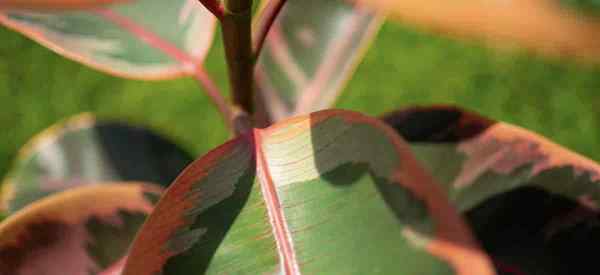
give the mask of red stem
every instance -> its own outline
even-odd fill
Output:
[[[181,63],[187,73],[193,76],[204,89],[206,93],[214,103],[226,121],[227,125],[231,127],[231,123],[232,115],[231,110],[225,100],[222,96],[218,88],[202,66],[191,56],[187,53],[181,50],[174,45],[134,22],[123,16],[109,9],[94,9],[94,13],[122,28],[149,45],[157,49]]]
[[[251,30],[252,0],[225,0],[224,5],[225,13],[221,21],[222,35],[229,78],[230,88],[233,103],[237,109],[236,112],[241,111],[251,116],[254,111],[254,99],[253,64]]]
[[[223,18],[224,14],[224,9],[222,4],[217,0],[199,0],[200,3],[205,7],[214,15],[220,20]]]
[[[270,0],[267,5],[264,9],[261,14],[258,22],[256,26],[255,30],[253,45],[253,53],[256,60],[259,55],[261,51],[267,36],[272,26],[287,0]]]

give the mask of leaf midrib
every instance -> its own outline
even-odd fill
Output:
[[[258,171],[258,179],[261,186],[261,192],[263,196],[275,240],[284,274],[300,274],[298,263],[296,257],[296,253],[294,249],[290,231],[287,223],[285,219],[275,185],[271,176],[262,146],[262,138],[260,129],[254,129],[252,137],[252,143],[255,148],[256,158],[256,167]]]
[[[175,45],[159,36],[153,32],[122,15],[109,9],[103,8],[99,8],[91,11],[93,13],[114,24],[123,30],[126,31],[143,42],[177,61],[185,68],[195,68],[194,58],[185,52],[176,47]]]

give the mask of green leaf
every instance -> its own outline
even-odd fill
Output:
[[[152,208],[152,201],[158,197],[160,190],[157,186],[131,182],[126,184],[105,184],[81,187],[56,194],[32,204],[0,223],[0,270],[2,274],[21,275],[43,274],[48,275],[70,275],[107,274],[117,274],[123,265],[123,259],[137,231]]]
[[[386,115],[384,119],[409,141],[416,156],[435,176],[452,201],[465,216],[488,253],[494,260],[499,272],[510,270],[520,270],[522,274],[582,274],[596,269],[595,258],[586,252],[600,244],[600,166],[592,161],[568,150],[536,134],[516,126],[501,122],[496,122],[454,107],[435,106],[411,108]]]
[[[586,62],[600,62],[600,42],[597,38],[600,34],[600,22],[594,17],[582,16],[561,2],[574,1],[568,0],[475,1],[471,1],[397,0],[356,0],[357,3],[390,15],[391,19],[396,19],[400,22],[417,25],[436,32],[461,38],[470,38],[483,39],[489,41],[491,46],[511,46],[516,42],[521,46],[534,50],[539,53],[571,57]]]
[[[68,9],[77,9],[99,7],[103,5],[127,1],[131,0],[3,0],[0,4],[0,9],[26,9],[45,10]]]
[[[323,1],[317,0],[288,0],[267,36],[264,48],[259,58],[255,75],[260,95],[266,98],[266,109],[275,120],[295,114],[305,114],[331,106],[347,81],[351,78],[355,68],[379,29],[382,19],[366,9],[354,6],[350,1],[340,0]]]
[[[97,122],[90,114],[83,114],[52,126],[35,137],[22,149],[14,166],[2,186],[3,190],[1,200],[3,208],[9,215],[31,203],[50,194],[74,187],[101,182],[122,181],[140,181],[156,183],[167,186],[192,159],[175,145],[146,129],[117,122]]]
[[[124,274],[259,274],[280,272],[284,274],[493,274],[486,256],[480,252],[468,229],[449,203],[441,189],[413,158],[408,147],[393,131],[378,120],[354,112],[329,110],[287,120],[265,129],[256,129],[224,144],[191,164],[170,187],[140,232],[132,248]]]
[[[176,0],[172,1],[152,0],[137,0],[131,2],[83,10],[63,10],[49,11],[10,9],[0,13],[0,23],[25,35],[62,55],[100,70],[119,76],[142,79],[162,79],[193,74],[201,64],[211,44],[214,32],[215,18],[201,4],[194,0]]]

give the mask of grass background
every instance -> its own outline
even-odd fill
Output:
[[[417,104],[452,103],[481,113],[487,116],[529,128],[595,160],[600,160],[600,112],[596,110],[600,105],[600,66],[582,65],[563,60],[539,58],[521,50],[490,50],[475,42],[460,42],[420,32],[408,27],[387,23],[382,30],[338,102],[337,107],[361,111],[375,116],[399,107]],[[82,112],[92,112],[103,118],[116,118],[148,126],[173,140],[197,156],[222,142],[228,137],[223,124],[214,108],[192,80],[186,79],[158,82],[146,82],[120,79],[100,73],[63,58],[19,35],[0,28],[0,175],[6,174],[19,148],[33,135],[61,119]],[[205,65],[222,88],[227,88],[222,46],[218,38]]]

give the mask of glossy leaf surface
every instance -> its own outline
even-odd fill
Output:
[[[202,61],[211,44],[214,32],[215,18],[196,0],[175,0],[171,1],[153,0],[137,0],[93,9],[44,11],[34,10],[7,10],[0,13],[0,22],[8,27],[24,34],[60,54],[103,71],[120,76],[143,79],[158,79],[171,78],[185,74],[193,74]]]
[[[159,196],[159,187],[137,183],[117,184],[116,183],[81,187],[50,196],[32,204],[0,223],[0,274],[21,275],[61,275],[118,274],[131,242],[146,216],[152,210],[152,204]]]
[[[379,28],[382,20],[373,13],[343,0],[322,1],[318,0],[288,0],[267,36],[264,48],[259,58],[256,73],[256,79],[260,95],[266,98],[267,109],[275,120],[294,114],[305,114],[331,106],[346,82],[350,77]]]
[[[2,186],[2,208],[10,214],[39,199],[56,192],[83,185],[114,181],[140,181],[156,183],[167,186],[191,160],[190,156],[171,143],[146,129],[117,122],[98,122],[90,115],[84,114],[51,127],[34,138],[22,149],[14,166]]]
[[[129,1],[134,1],[132,0],[2,0],[0,3],[0,9],[27,9],[46,10],[69,9],[73,9],[90,8],[99,7],[103,5],[122,2]]]
[[[357,0],[356,2],[381,10],[402,22],[423,26],[428,29],[446,34],[487,39],[492,41],[495,46],[498,41],[509,42],[514,42],[542,53],[574,57],[584,61],[600,61],[600,30],[600,21],[594,16],[589,16],[561,3],[567,1],[555,0],[526,0],[514,1],[492,0],[451,1],[437,0]]]
[[[168,189],[134,243],[124,274],[189,274],[191,269],[198,274],[301,274],[492,274],[487,257],[480,252],[467,227],[449,204],[440,188],[412,157],[408,147],[393,131],[378,120],[354,112],[329,110],[287,120],[262,130],[256,129],[215,149],[189,166]]]
[[[411,108],[387,115],[384,119],[408,140],[417,158],[432,171],[453,202],[465,215],[477,236],[495,262],[500,274],[539,274],[543,275],[582,274],[597,270],[595,257],[587,253],[600,244],[600,166],[592,161],[557,145],[545,138],[516,126],[494,121],[457,108],[445,106]]]

